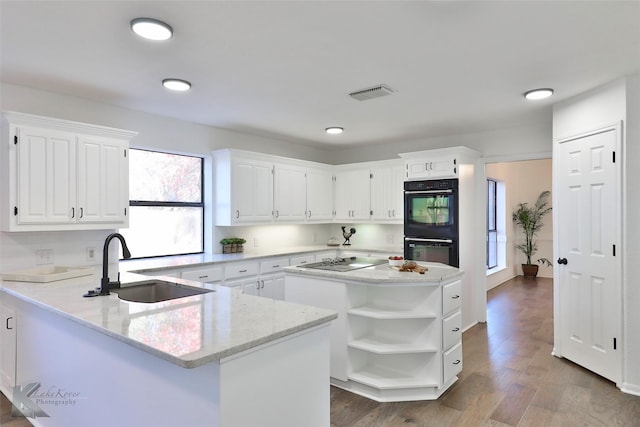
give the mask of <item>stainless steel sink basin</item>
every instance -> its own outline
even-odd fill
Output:
[[[212,292],[212,290],[198,288],[181,285],[175,283],[157,280],[153,280],[134,285],[113,289],[111,291],[118,294],[119,298],[126,301],[146,303],[153,303],[191,296]]]

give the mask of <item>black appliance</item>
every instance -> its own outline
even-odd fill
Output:
[[[411,181],[404,182],[404,211],[405,258],[418,261],[425,261],[440,262],[457,267],[459,266],[459,250],[458,246],[459,234],[458,220],[459,216],[458,179],[441,179],[439,180]]]
[[[405,259],[417,261],[432,262],[437,262],[457,267],[459,267],[459,251],[457,239],[440,239],[418,238],[405,237],[405,244],[404,251]]]

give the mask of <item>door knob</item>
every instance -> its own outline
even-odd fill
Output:
[[[562,264],[567,265],[568,262],[566,258],[558,258],[557,262],[558,264]]]

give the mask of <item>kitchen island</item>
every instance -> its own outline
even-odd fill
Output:
[[[334,269],[311,268],[295,266],[285,268],[285,300],[336,310],[339,318],[331,324],[331,384],[377,401],[435,400],[453,384],[462,368],[461,313],[461,277],[463,273],[460,269],[439,263],[419,263],[428,270],[423,274],[412,272],[402,272],[386,263],[361,267],[377,261],[365,260],[352,260],[355,269],[338,271]]]
[[[48,283],[1,281],[0,293],[5,329],[2,336],[2,391],[38,426],[202,426],[329,426],[329,322],[337,316],[330,310],[247,295],[223,286],[213,286],[212,292],[154,303],[137,303],[119,299],[117,294],[83,299],[84,292],[97,286],[100,278],[94,275]],[[123,288],[149,277],[123,274]],[[172,278],[180,286],[203,287],[201,283]]]

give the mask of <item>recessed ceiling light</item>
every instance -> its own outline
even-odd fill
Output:
[[[326,133],[331,134],[340,134],[345,130],[341,127],[329,127],[325,129]]]
[[[158,41],[166,40],[172,37],[173,29],[167,24],[158,20],[150,18],[137,18],[130,21],[131,29],[138,35],[147,39]]]
[[[524,97],[529,100],[538,100],[550,97],[553,93],[553,89],[549,88],[539,88],[541,89],[536,89],[528,91],[524,94]]]
[[[191,87],[191,83],[187,81],[179,79],[175,79],[171,78],[172,79],[164,79],[162,82],[163,86],[168,89],[175,91],[186,91],[190,89]]]

